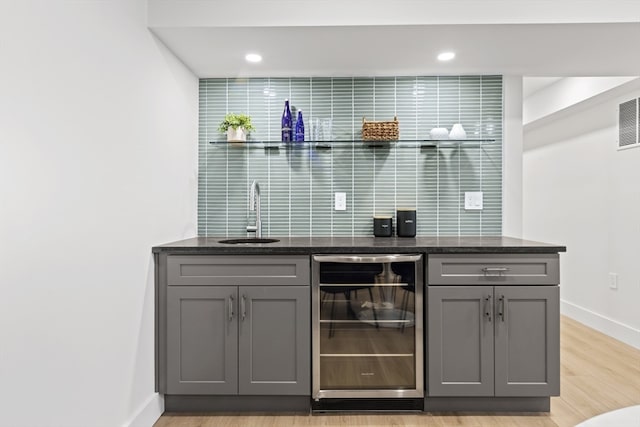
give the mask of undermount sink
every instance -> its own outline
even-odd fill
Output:
[[[279,239],[265,238],[239,238],[235,239],[220,240],[219,243],[226,244],[257,244],[270,243],[279,242]]]

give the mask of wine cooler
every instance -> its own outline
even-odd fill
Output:
[[[423,377],[423,259],[421,254],[377,255],[314,255],[312,267],[313,278],[312,299],[313,333],[313,399],[328,398],[419,398],[424,396]]]

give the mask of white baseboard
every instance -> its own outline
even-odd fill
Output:
[[[154,423],[158,420],[164,411],[164,400],[163,396],[157,393],[155,393],[148,398],[146,402],[141,405],[136,413],[132,417],[132,418],[123,424],[123,427],[152,427]]]
[[[640,331],[629,326],[569,302],[561,299],[561,313],[594,329],[635,348],[640,349]]]

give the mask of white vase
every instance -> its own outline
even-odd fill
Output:
[[[445,128],[432,128],[430,132],[430,137],[432,140],[436,140],[449,139],[449,133],[447,129]]]
[[[246,142],[247,136],[245,129],[242,127],[235,128],[231,127],[229,127],[227,131],[227,142]]]
[[[454,124],[449,134],[449,138],[451,139],[458,140],[463,140],[467,138],[467,137],[466,133],[461,124]]]

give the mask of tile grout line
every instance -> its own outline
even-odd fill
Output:
[[[331,179],[331,194],[329,195],[329,199],[331,202],[331,227],[329,230],[329,236],[333,237],[333,213],[335,209],[333,205],[334,201],[333,184],[333,150],[331,150],[331,175],[330,173]],[[329,135],[330,139],[333,140],[333,77],[331,77],[331,91],[329,96],[331,100],[330,107],[331,105],[331,115],[330,113],[331,121],[331,135]]]
[[[461,181],[461,154],[459,149],[457,153],[458,161],[458,195],[457,199],[458,199],[457,203],[458,207],[458,236],[461,236],[461,203],[460,198],[462,194]],[[461,105],[460,107],[461,99],[460,75],[458,77],[458,123],[460,123],[460,115]]]
[[[415,152],[415,175],[414,179],[415,185],[415,201],[416,211],[417,211],[416,215],[418,215],[419,198],[418,185],[419,181],[418,176],[418,155],[420,151],[420,148],[416,147]],[[415,131],[416,139],[418,139],[418,101],[419,91],[418,76],[416,76],[415,81],[415,88],[416,92],[415,99]],[[416,226],[416,231],[418,228]]]
[[[309,203],[309,235],[313,237],[313,163],[311,157],[313,153],[312,147],[309,147],[309,184],[309,196],[310,194]],[[310,106],[311,114],[313,114],[313,77],[310,77]]]
[[[372,212],[372,216],[376,216],[376,150],[375,145],[372,150],[373,166],[373,181],[372,179],[373,184],[372,199],[373,205]],[[375,77],[373,77],[373,112],[374,116],[373,120],[375,121],[376,117],[375,111],[376,99],[376,84]]]
[[[484,114],[483,97],[482,99],[483,91],[483,80],[481,75],[480,77],[480,139],[484,139],[483,118]],[[480,191],[484,192],[483,191],[483,177],[484,173],[483,166],[483,153],[482,146],[480,143],[479,148],[480,160],[479,158],[480,166]],[[479,217],[480,223],[479,225],[480,231],[479,233],[482,237],[483,233],[483,212],[484,211],[480,210]]]
[[[225,237],[228,237],[229,233],[229,210],[228,189],[229,185],[228,168],[229,154],[228,150],[225,150],[225,212]],[[228,77],[225,81],[225,93],[226,99],[225,114],[229,114],[229,96]]]
[[[291,226],[292,222],[291,211],[291,189],[292,191],[291,184],[291,168],[287,168],[288,174],[288,237],[291,237]],[[289,78],[289,99],[292,99],[291,84],[291,78]],[[294,131],[295,133],[295,128]]]
[[[393,150],[393,204],[394,210],[398,210],[398,154],[396,150]],[[393,81],[393,110],[394,118],[397,117],[398,111],[398,78],[394,76]],[[400,125],[397,126],[400,128]]]
[[[394,210],[397,210],[397,152],[393,149],[394,169]],[[394,77],[394,118],[397,117],[397,77]]]
[[[439,165],[440,155],[436,151],[436,235],[440,235],[440,220],[439,216],[440,210],[440,169]],[[439,121],[440,117],[439,113],[440,97],[439,99],[440,86],[439,77],[436,77],[436,117],[437,127],[439,127]]]
[[[500,76],[500,94],[501,98],[500,109],[500,115],[501,119],[500,124],[500,149],[501,153],[504,153],[504,141],[503,137],[504,125],[504,79]],[[502,202],[504,195],[504,191],[501,184],[500,215],[501,219],[504,209]],[[501,183],[504,181],[504,160],[501,164],[502,168],[500,178]],[[502,221],[500,221],[500,234],[502,234]]]
[[[351,236],[355,238],[355,154],[355,146],[352,141],[352,145],[351,170],[351,197],[352,201],[351,206]],[[354,76],[351,79],[351,117],[352,121],[351,126],[351,130],[352,140],[355,140],[355,87]]]
[[[209,234],[208,213],[209,200],[208,199],[209,192],[208,185],[208,168],[205,168],[205,174],[204,172],[205,182],[205,208],[204,206],[205,217],[204,221],[205,225],[204,229],[205,235]],[[208,102],[209,98],[208,93],[208,83],[209,82],[205,81],[205,110],[208,114]],[[205,144],[208,144],[209,137],[208,126],[206,126],[206,120],[205,123]],[[205,156],[205,163],[206,161],[208,156]]]
[[[249,159],[250,155],[246,155],[246,180],[244,189],[249,189],[249,165],[250,167]],[[247,194],[245,208],[247,211],[246,215],[247,221],[247,225],[248,227],[250,212],[248,208],[250,203],[249,199],[250,197],[249,191],[247,190]],[[250,97],[249,93],[250,93],[249,89],[251,80],[248,80],[247,85],[247,108],[250,112]]]
[[[267,193],[268,191],[267,198],[267,212],[268,232],[270,235],[270,223],[271,225],[270,216],[271,212],[270,201],[270,160],[271,160],[269,155],[267,155]],[[269,93],[269,100],[267,104],[268,112],[268,135],[269,135],[268,139],[270,139],[271,129],[271,120],[272,122],[271,113],[271,103],[272,105],[271,96],[271,78],[268,79]]]

